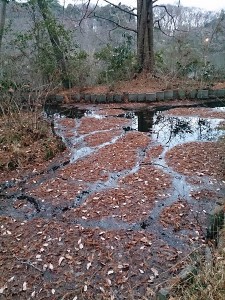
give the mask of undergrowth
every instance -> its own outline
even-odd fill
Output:
[[[54,157],[58,153],[66,148],[59,137],[55,136],[51,129],[50,122],[46,119],[43,118],[40,102],[30,106],[22,107],[19,103],[19,101],[12,101],[6,96],[0,106],[0,170],[4,172],[10,170],[22,169],[27,167],[36,163],[40,164]]]
[[[185,281],[178,284],[174,286],[169,300],[225,300],[225,224],[222,230],[219,231],[218,238],[218,247],[213,251],[212,255],[211,260],[207,261],[205,257],[201,258],[198,265],[197,274],[193,274],[190,280]],[[225,181],[225,139],[223,136],[220,140],[220,147],[224,150],[224,154],[221,158],[221,171],[222,177],[221,179]],[[225,213],[225,197],[224,200],[224,211]],[[195,264],[195,260],[191,263]]]
[[[222,248],[221,251],[215,251],[212,258],[212,261],[208,262],[203,258],[201,259],[197,274],[193,275],[192,279],[181,283],[174,287],[171,295],[170,300],[221,300],[225,299],[225,248]],[[225,238],[225,230],[221,231],[221,233]]]

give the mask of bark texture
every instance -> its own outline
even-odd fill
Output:
[[[153,37],[153,0],[137,0],[137,51],[138,63],[141,71],[144,71],[153,72],[154,64],[154,60]]]

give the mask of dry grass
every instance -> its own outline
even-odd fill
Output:
[[[191,280],[181,283],[176,286],[174,286],[171,295],[170,300],[225,300],[225,248],[222,247],[221,251],[215,251],[213,254],[213,258],[211,263],[207,262],[203,258],[200,262],[198,272],[195,276],[194,273]],[[222,233],[225,238],[225,228]]]
[[[64,148],[64,147],[60,139],[52,135],[50,124],[42,118],[40,110],[33,111],[24,111],[21,110],[0,115],[0,170],[12,170],[23,167],[36,162],[41,162],[52,158]]]

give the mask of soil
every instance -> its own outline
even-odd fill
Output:
[[[1,225],[0,272],[5,275],[0,278],[0,299],[7,299],[149,299],[154,299],[157,290],[178,274],[181,269],[189,262],[189,255],[197,248],[202,250],[207,243],[206,236],[207,215],[217,202],[224,198],[225,185],[224,162],[224,140],[212,141],[194,141],[182,143],[169,148],[155,139],[151,132],[142,132],[132,129],[132,118],[121,116],[131,109],[140,109],[140,104],[113,104],[90,106],[79,105],[82,109],[87,108],[93,113],[74,120],[64,116],[55,120],[55,129],[67,146],[67,150],[48,161],[35,161],[26,168],[26,172],[21,168],[1,172],[0,189],[0,215]],[[225,111],[215,112],[206,108],[180,108],[172,109],[161,114],[165,116],[198,116],[202,118],[225,119]],[[138,83],[137,90],[146,87],[148,83],[143,80]],[[29,146],[35,152],[38,147],[37,143]],[[155,79],[155,88],[161,88]],[[152,104],[151,110],[160,104]],[[179,102],[169,102],[173,106]]]

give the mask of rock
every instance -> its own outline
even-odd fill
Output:
[[[224,98],[225,96],[225,89],[217,89],[219,90],[215,90],[215,93],[216,97],[220,98]]]
[[[145,102],[146,98],[146,94],[138,94],[138,102]]]
[[[152,102],[156,101],[156,93],[146,93],[146,102]]]
[[[192,91],[188,92],[188,97],[191,99],[195,99],[197,94],[197,90],[196,89],[194,90],[190,90]]]
[[[106,103],[106,95],[102,94],[98,94],[100,95],[96,95],[96,102],[99,103]]]
[[[85,94],[84,96],[85,102],[90,102],[91,100],[91,95],[89,94]]]
[[[122,102],[122,95],[118,94],[115,94],[114,97],[114,102],[118,103]]]
[[[173,100],[173,90],[165,90],[164,92],[164,96],[165,100]]]
[[[129,102],[134,102],[138,100],[138,95],[136,94],[129,94],[128,97]]]
[[[164,99],[164,92],[162,91],[158,92],[156,92],[156,100],[161,101],[165,100]]]
[[[209,97],[209,95],[208,90],[198,90],[197,94],[197,98],[200,99],[208,99]]]
[[[157,294],[157,300],[165,300],[169,299],[170,288],[163,288],[159,290]]]
[[[71,99],[76,102],[79,102],[81,98],[81,96],[78,92],[77,94],[71,95]]]
[[[207,232],[207,238],[210,239],[217,239],[218,237],[219,230],[224,226],[224,206],[216,206],[214,210],[213,211],[209,213],[208,223]]]
[[[186,97],[186,91],[184,90],[178,90],[178,98],[181,99],[185,99]]]
[[[192,265],[187,265],[179,274],[178,276],[180,280],[180,281],[184,281],[185,279],[185,281],[191,278],[196,272],[196,268]]]
[[[95,94],[91,94],[91,103],[95,103],[96,101],[96,95]]]

